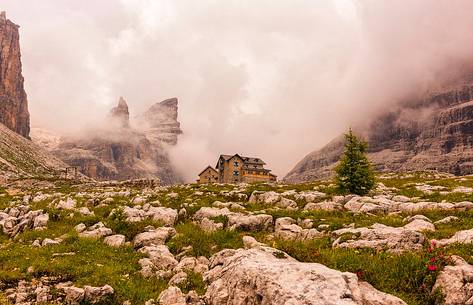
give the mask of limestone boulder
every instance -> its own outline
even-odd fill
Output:
[[[275,223],[275,229],[274,231],[277,238],[288,240],[309,240],[323,236],[323,234],[315,229],[304,229],[298,225],[297,225],[295,220],[289,217],[283,217],[277,219]]]
[[[438,289],[441,291],[445,299],[445,305],[473,305],[473,266],[469,264],[462,258],[458,256],[452,256],[453,265],[447,266],[441,271],[437,277],[433,290],[434,291]]]
[[[133,244],[135,248],[140,248],[145,246],[156,245],[162,245],[170,238],[176,234],[175,228],[170,227],[161,227],[156,229],[141,233],[135,236],[133,240]]]
[[[411,230],[419,232],[423,232],[427,231],[431,232],[435,231],[435,225],[430,222],[430,220],[428,221],[421,219],[415,219],[413,220],[404,226],[404,229]]]
[[[328,201],[325,201],[321,202],[317,202],[319,203],[311,202],[307,203],[304,208],[305,211],[342,211],[344,208],[342,204],[336,202]]]
[[[395,253],[417,250],[421,249],[425,238],[422,233],[415,231],[406,229],[402,227],[392,227],[379,224],[375,224],[370,227],[356,228],[346,228],[338,230],[332,232],[333,247],[344,248],[372,248],[377,250],[381,250],[385,249],[390,252]]]
[[[355,274],[334,270],[320,264],[299,262],[280,251],[269,247],[259,247],[246,250],[242,249],[234,250],[224,250],[214,255],[210,260],[212,269],[206,274],[205,279],[209,284],[207,291],[204,297],[206,304],[212,305],[229,304],[296,305],[300,304],[313,305],[325,304],[350,305],[405,305],[406,303],[396,297],[380,292],[367,283],[360,282]]]
[[[94,238],[100,238],[111,235],[113,233],[111,229],[106,227],[105,226],[102,222],[99,222],[87,228],[83,231],[79,233],[80,238],[81,237]]]
[[[76,207],[76,203],[77,204],[75,200],[69,197],[65,200],[61,200],[56,204],[56,208],[58,209],[67,210],[72,210]]]
[[[264,214],[252,215],[248,215],[237,213],[232,214],[228,215],[228,227],[231,229],[235,229],[247,231],[272,231],[273,225],[273,216]]]
[[[451,238],[438,240],[433,240],[432,242],[437,245],[440,246],[446,246],[446,245],[458,243],[463,244],[472,244],[473,242],[473,229],[468,229],[470,230],[464,230],[456,232]]]
[[[160,305],[185,305],[187,304],[185,295],[182,292],[178,287],[174,286],[171,286],[165,290],[159,295],[159,299],[158,300]]]
[[[177,261],[169,250],[167,246],[163,245],[152,245],[150,246],[145,246],[138,251],[147,255],[147,258],[140,259],[139,263],[141,267],[141,271],[142,275],[146,277],[155,276],[165,278],[171,277],[174,268],[178,265],[178,261]]]
[[[116,234],[116,235],[107,236],[104,240],[104,243],[112,247],[116,247],[117,248],[122,246],[125,244],[125,240],[126,240],[125,236],[120,234]]]

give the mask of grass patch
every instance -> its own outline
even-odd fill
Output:
[[[242,239],[239,232],[232,230],[220,230],[210,233],[204,231],[194,224],[188,222],[188,223],[179,224],[175,227],[177,231],[178,235],[170,241],[167,244],[172,253],[177,254],[186,246],[192,246],[192,250],[187,254],[193,256],[203,256],[208,257],[224,249],[234,249],[243,247]]]
[[[28,279],[45,275],[58,276],[65,281],[70,280],[80,286],[85,285],[100,286],[108,284],[115,288],[114,300],[121,303],[126,300],[133,300],[140,303],[152,298],[157,298],[166,285],[166,281],[155,279],[145,279],[138,273],[139,269],[138,260],[144,256],[130,247],[126,247],[118,249],[107,246],[100,240],[81,238],[74,235],[66,238],[61,244],[39,248],[33,248],[28,245],[17,243],[12,243],[0,251],[0,282],[13,284],[21,279]],[[53,253],[70,253],[72,251],[75,255],[54,257]],[[29,274],[25,271],[31,266],[35,269],[33,274]]]

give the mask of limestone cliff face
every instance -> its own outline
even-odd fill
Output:
[[[26,138],[29,138],[30,126],[30,122],[26,92],[23,85],[24,81],[22,74],[21,58],[19,42],[19,33],[18,26],[9,20],[7,20],[4,11],[0,15],[0,122],[12,130]]]
[[[461,175],[473,174],[473,79],[467,78],[457,84],[429,96],[419,101],[411,101],[379,116],[372,121],[369,129],[357,132],[369,142],[369,157],[379,171],[402,171],[435,170]],[[284,179],[289,182],[301,182],[329,176],[333,173],[333,168],[343,151],[343,137],[339,137],[323,148],[308,155],[291,170]]]
[[[171,164],[167,151],[169,145],[177,143],[177,136],[180,132],[171,136],[173,130],[164,126],[176,126],[177,112],[177,99],[173,99],[168,102],[158,103],[150,108],[154,111],[149,111],[141,117],[150,119],[150,128],[144,131],[130,125],[128,105],[124,99],[120,98],[118,105],[112,109],[108,118],[103,124],[80,135],[65,137],[61,139],[59,144],[54,146],[49,145],[56,156],[68,164],[78,167],[83,174],[98,180],[121,180],[141,178],[160,178],[163,184],[174,184],[182,181]],[[44,142],[53,137],[43,137],[44,133],[34,132],[33,141]],[[142,122],[136,125],[141,126]]]
[[[155,104],[150,107],[139,119],[145,133],[150,141],[157,144],[177,145],[178,136],[183,132],[180,128],[180,123],[177,119],[178,115],[178,98],[171,98]]]

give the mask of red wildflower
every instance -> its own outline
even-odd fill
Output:
[[[431,271],[436,271],[437,270],[437,266],[433,265],[428,265],[428,270]]]

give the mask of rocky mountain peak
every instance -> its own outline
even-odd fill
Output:
[[[143,115],[141,119],[146,127],[146,133],[148,138],[153,142],[164,143],[170,145],[177,145],[178,135],[183,133],[180,127],[180,122],[177,120],[178,116],[178,98],[170,98],[152,105]]]
[[[22,74],[22,69],[20,48],[19,41],[19,26],[6,19],[6,15],[4,11],[0,15],[0,122],[10,129],[26,138],[29,138],[30,126],[30,118],[28,110],[27,96],[24,87],[24,80]]]
[[[111,109],[110,115],[113,120],[117,122],[118,122],[121,127],[129,127],[129,109],[127,104],[124,98],[120,96],[119,101],[117,106]]]

